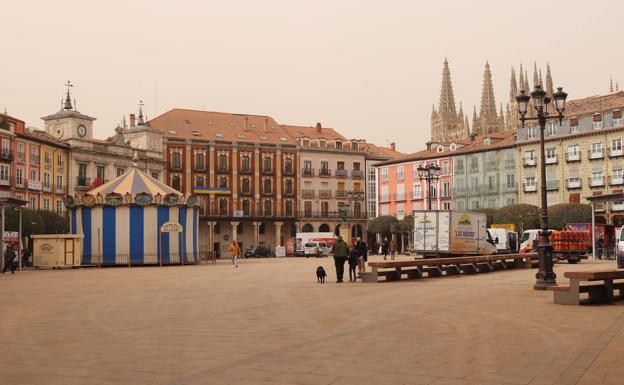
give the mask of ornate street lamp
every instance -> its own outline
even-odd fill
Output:
[[[431,210],[431,182],[439,179],[440,173],[440,166],[434,163],[431,163],[426,166],[419,165],[417,168],[418,175],[422,185],[423,178],[426,182],[427,190],[428,210]]]
[[[540,174],[541,200],[540,221],[541,233],[538,247],[539,259],[539,266],[534,287],[537,290],[544,290],[549,286],[556,286],[556,275],[553,270],[553,249],[550,243],[548,225],[547,196],[545,155],[544,132],[547,119],[557,118],[561,125],[564,114],[567,95],[559,86],[553,97],[555,101],[555,107],[557,115],[549,115],[548,110],[551,100],[540,85],[536,85],[530,96],[526,94],[525,90],[521,90],[517,98],[519,118],[523,128],[525,121],[538,121],[540,128],[540,141],[541,157]],[[535,118],[526,118],[529,101],[532,98],[537,115]]]

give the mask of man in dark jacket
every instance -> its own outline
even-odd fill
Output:
[[[337,279],[336,283],[343,283],[344,265],[349,254],[349,246],[344,241],[340,235],[338,237],[332,248],[331,252],[334,258]]]
[[[360,254],[359,263],[358,262],[359,273],[365,272],[365,264],[367,261],[368,250],[367,249],[367,244],[358,237],[357,241],[356,246]]]

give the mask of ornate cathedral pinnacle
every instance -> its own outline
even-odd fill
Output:
[[[614,92],[613,84],[613,80],[611,77],[610,80],[609,92]]]
[[[438,113],[443,114],[447,113],[456,114],[455,106],[454,97],[451,80],[450,71],[448,64],[447,58],[445,58],[443,67],[443,71],[441,85],[441,89],[438,109]]]
[[[462,139],[464,135],[463,128],[463,111],[460,103],[460,110],[458,115],[455,103],[448,60],[445,57],[443,65],[439,103],[436,110],[435,104],[432,111],[431,126],[431,142],[446,142],[458,139]]]
[[[534,62],[533,77],[533,85],[534,87],[540,84],[539,82],[538,73],[536,62]]]
[[[553,100],[554,90],[550,67],[548,62],[546,65],[546,89],[545,87],[548,96]]]
[[[524,90],[526,91],[524,83],[524,75],[523,71],[522,64],[520,64],[519,71],[519,82],[518,87],[519,85],[520,90]],[[514,99],[515,97],[517,95],[514,95]]]

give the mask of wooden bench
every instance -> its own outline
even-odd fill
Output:
[[[370,272],[361,273],[361,279],[365,282],[379,282],[379,278],[382,277],[387,281],[402,280],[404,276],[408,279],[457,275],[464,274],[474,274],[512,268],[531,268],[537,257],[537,253],[525,253],[523,254],[505,254],[478,256],[422,259],[409,261],[397,261],[369,262],[368,264],[371,268]]]
[[[554,303],[568,305],[577,305],[589,303],[610,303],[618,299],[624,299],[624,281],[614,282],[614,280],[624,280],[624,270],[587,270],[589,271],[568,272],[564,273],[564,277],[569,279],[569,285],[549,286],[548,290],[553,291],[553,297]],[[583,294],[587,293],[587,299]],[[614,294],[617,290],[617,295]]]

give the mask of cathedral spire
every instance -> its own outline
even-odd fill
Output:
[[[510,99],[514,99],[515,97],[518,93],[518,84],[516,78],[515,70],[512,66],[511,71],[510,90]]]
[[[539,85],[542,86],[543,89],[543,80],[541,68],[539,70]]]
[[[523,71],[522,64],[520,64],[519,71],[519,82],[518,86],[520,90],[524,90],[527,91],[524,87],[524,75]],[[517,94],[513,96],[515,97]]]
[[[537,66],[536,67],[536,62],[534,62],[533,77],[533,85],[534,87],[540,84],[539,82]]]
[[[612,92],[610,93],[614,92],[613,84],[613,80],[611,77],[610,80],[609,92]]]
[[[548,62],[546,65],[546,86],[545,90],[546,90],[548,96],[553,100],[554,92],[553,82],[550,67]]]
[[[448,64],[447,58],[445,57],[442,76],[440,96],[438,109],[438,113],[442,115],[448,113],[455,115],[456,113],[453,90],[451,81],[450,70]]]
[[[483,83],[481,99],[480,112],[481,116],[487,115],[492,116],[496,116],[496,109],[492,78],[490,67],[488,62],[486,62],[485,67],[483,78]]]
[[[524,78],[524,89],[528,92],[526,93],[531,93],[529,92],[531,89],[529,85],[529,80],[528,73],[527,69],[525,69],[524,74],[525,74]]]

